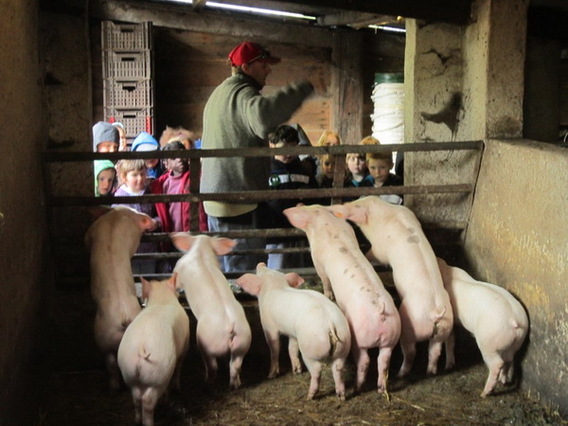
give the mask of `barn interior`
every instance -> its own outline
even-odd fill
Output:
[[[568,266],[567,183],[568,152],[563,142],[568,131],[568,8],[563,0],[442,0],[431,4],[417,0],[369,2],[359,1],[307,1],[235,0],[228,3],[298,12],[316,18],[310,21],[215,9],[202,0],[187,4],[158,1],[94,0],[28,0],[0,3],[0,11],[6,19],[0,29],[2,98],[0,108],[5,140],[1,145],[0,238],[3,248],[0,266],[6,279],[0,290],[4,303],[0,315],[2,347],[0,353],[2,380],[0,399],[2,424],[34,424],[47,387],[54,337],[54,317],[73,308],[52,297],[59,292],[88,291],[88,281],[74,279],[64,280],[68,268],[72,277],[81,266],[63,262],[54,242],[66,237],[80,239],[91,218],[53,204],[53,196],[85,197],[91,194],[92,173],[85,163],[50,162],[46,173],[46,153],[87,153],[91,151],[91,124],[104,118],[104,89],[101,33],[104,21],[129,24],[152,23],[153,78],[152,133],[158,136],[166,126],[182,126],[199,133],[202,127],[202,109],[210,93],[229,73],[225,55],[244,38],[258,41],[283,59],[275,68],[264,91],[269,92],[290,81],[307,78],[313,81],[317,93],[292,119],[300,122],[313,142],[325,128],[336,128],[348,144],[355,144],[371,131],[371,93],[376,73],[401,73],[405,76],[404,139],[407,145],[482,141],[482,150],[409,150],[405,156],[405,186],[416,187],[467,184],[470,190],[454,193],[407,192],[405,202],[426,225],[459,232],[459,259],[477,279],[498,283],[520,299],[530,315],[531,331],[523,353],[521,389],[568,417],[566,343],[568,336],[567,270]],[[366,26],[370,23],[404,28],[404,34]]]

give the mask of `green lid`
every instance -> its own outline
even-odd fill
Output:
[[[375,85],[383,83],[402,83],[404,82],[404,78],[403,73],[375,73],[375,77],[374,82]]]

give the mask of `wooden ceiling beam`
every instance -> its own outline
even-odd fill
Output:
[[[341,13],[326,15],[317,19],[317,24],[323,26],[349,26],[353,28],[362,28],[369,25],[382,25],[393,22],[397,20],[397,16],[388,15],[353,12],[341,12]]]
[[[180,7],[175,4],[152,3],[135,0],[90,0],[89,15],[104,20],[110,20],[137,23],[148,21],[152,21],[154,26],[198,32],[231,36],[244,39],[253,39],[259,36],[269,41],[280,42],[284,40],[289,43],[319,47],[331,47],[330,29],[315,26],[297,25],[281,22],[271,22],[243,14],[220,14],[206,10],[199,12],[193,11],[191,7]],[[291,32],[291,25],[295,26]]]
[[[193,10],[197,11],[201,10],[205,7],[207,0],[193,0],[192,2],[192,6]]]
[[[287,0],[287,2],[293,4],[311,8],[334,9],[356,12],[399,16],[430,21],[439,21],[457,24],[466,24],[470,22],[471,18],[471,10],[472,0],[431,0],[427,1],[423,0]],[[270,3],[272,0],[264,0]]]

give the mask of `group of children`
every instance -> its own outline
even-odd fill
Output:
[[[272,158],[269,185],[270,189],[278,190],[316,188],[331,188],[333,183],[335,164],[334,157],[330,155],[323,155],[311,160],[306,158],[302,159],[296,155],[277,155]],[[390,171],[394,166],[391,152],[384,153],[358,154],[352,153],[346,155],[346,162],[348,170],[343,187],[376,187],[402,185],[403,179]],[[330,201],[316,197],[315,199],[282,199],[270,200],[268,204],[273,216],[273,228],[290,228],[291,226],[282,212],[287,208],[292,207],[299,203],[310,204],[314,203],[325,204]],[[290,253],[270,253],[268,257],[268,268],[281,269],[293,265],[298,267],[309,266],[309,257],[304,253]],[[269,135],[269,146],[273,148],[295,146],[300,143],[300,136],[295,127],[288,125],[280,125],[275,132]],[[306,240],[290,238],[273,238],[268,241],[267,249],[300,247]],[[317,146],[341,145],[341,139],[338,133],[326,129],[318,140]],[[379,196],[392,204],[402,204],[402,196],[393,194]],[[380,144],[378,140],[370,136],[363,139],[359,144]]]
[[[95,196],[109,198],[107,203],[116,206],[112,201],[112,197],[138,196],[150,194],[182,194],[189,193],[190,180],[188,158],[169,158],[162,161],[158,159],[122,159],[115,164],[108,160],[96,160],[94,164],[95,186]],[[149,215],[157,221],[157,232],[188,232],[190,228],[190,202],[158,203],[140,203],[122,204]],[[112,123],[100,122],[93,126],[93,144],[96,152],[117,152],[119,147],[119,135]],[[167,261],[157,264],[155,259],[140,258],[132,260],[133,274],[151,274],[157,272],[171,272],[172,264]],[[153,136],[146,132],[142,132],[133,140],[131,151],[160,151],[160,145]],[[169,248],[152,242],[142,242],[136,253],[153,253],[161,250],[169,252]],[[161,150],[186,150],[181,136],[175,136],[165,143]],[[207,231],[207,218],[201,205],[199,211],[199,231]]]
[[[94,164],[95,180],[95,195],[99,197],[136,196],[151,194],[180,194],[189,193],[189,160],[182,158],[172,158],[161,161],[157,159],[138,160],[122,159],[115,164],[108,160],[96,160]],[[276,155],[272,158],[269,185],[270,189],[277,190],[332,187],[335,164],[334,157],[330,155],[302,158],[294,154]],[[402,185],[403,179],[390,171],[393,167],[392,153],[359,154],[351,153],[346,155],[347,173],[343,187],[374,187]],[[154,203],[134,203],[126,205],[155,218],[160,232],[188,232],[190,228],[190,202]],[[167,128],[164,134],[169,140],[160,140],[163,146],[148,132],[141,132],[134,140],[130,149],[134,151],[177,150],[193,148],[189,135],[181,131],[176,134],[175,129]],[[93,144],[95,152],[113,152],[129,149],[122,148],[120,128],[124,131],[123,126],[104,122],[99,122],[93,126]],[[301,202],[305,204],[317,203],[324,204],[330,200],[315,199],[275,199],[268,202],[271,217],[269,227],[276,228],[291,228],[290,224],[283,214],[284,210]],[[296,146],[302,143],[300,137],[306,135],[291,125],[280,125],[268,138],[269,146],[274,148]],[[308,266],[310,261],[306,253],[271,253],[268,257],[268,267],[279,270],[289,266]],[[172,265],[168,263],[157,265],[155,259],[133,259],[133,273],[150,274],[156,272],[170,272]],[[305,240],[290,238],[270,238],[267,245],[268,250],[302,246]],[[316,146],[341,145],[341,139],[337,132],[325,130],[318,141]],[[149,253],[161,250],[169,251],[170,247],[150,242],[144,242],[139,246],[138,253]],[[207,231],[207,218],[201,204],[199,210],[199,231]],[[393,204],[402,204],[402,196],[392,194],[380,196]],[[363,139],[359,144],[379,144],[378,140],[370,136]]]

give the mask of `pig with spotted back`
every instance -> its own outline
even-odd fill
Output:
[[[229,253],[236,243],[233,239],[212,237],[203,235],[193,236],[188,233],[173,233],[170,237],[175,247],[186,253],[179,259],[173,271],[178,273],[177,286],[183,289],[191,309],[197,320],[196,338],[206,369],[206,381],[210,386],[215,379],[218,368],[217,358],[230,354],[230,388],[235,389],[241,386],[240,372],[244,358],[250,347],[251,341],[251,330],[242,306],[236,299],[219,265],[218,256]]]
[[[527,315],[522,305],[505,289],[496,285],[476,280],[462,269],[450,266],[443,260],[438,258],[439,267],[442,274],[444,285],[449,294],[454,311],[454,321],[473,334],[489,372],[487,380],[481,396],[484,397],[492,393],[498,381],[504,384],[512,382],[514,366],[513,367],[514,356],[521,346],[528,331],[529,323]],[[446,368],[451,368],[455,363],[454,351],[455,337],[453,333],[446,343]]]
[[[120,385],[120,372],[117,365],[116,354],[123,335],[127,327],[141,310],[140,304],[136,295],[134,280],[132,275],[131,260],[139,245],[143,232],[155,229],[157,225],[156,221],[145,214],[124,206],[120,206],[111,209],[95,221],[89,228],[85,236],[85,243],[90,252],[91,294],[96,303],[97,309],[94,325],[94,335],[96,344],[105,357],[105,361],[109,376],[111,390],[117,390]]]
[[[360,250],[352,227],[345,221],[334,216],[329,210],[319,205],[309,205],[286,209],[284,213],[292,225],[306,232],[315,268],[323,283],[325,296],[336,299],[337,303],[346,317],[349,324],[352,338],[351,349],[357,365],[356,391],[360,391],[366,377],[370,360],[367,349],[379,347],[378,366],[378,391],[387,393],[388,372],[392,352],[399,339],[401,331],[400,317],[392,298],[383,285],[375,270]]]
[[[423,232],[420,224],[413,212],[406,207],[391,204],[382,200],[376,196],[369,196],[341,205],[330,206],[329,209],[337,216],[351,221],[358,225],[372,246],[372,255],[380,262],[391,266],[393,273],[393,280],[401,301],[399,310],[402,327],[400,341],[404,359],[398,374],[399,378],[409,373],[414,362],[416,351],[416,342],[429,340],[428,374],[436,374],[438,361],[444,344],[453,329],[453,313],[448,293],[444,288],[440,272],[433,249]]]
[[[147,300],[146,306],[126,329],[118,350],[118,364],[124,381],[131,390],[135,411],[135,422],[147,426],[153,426],[155,405],[171,383],[171,388],[180,391],[180,371],[189,346],[189,318],[178,300],[174,275],[170,279],[163,281],[149,281],[142,279],[143,298]]]
[[[245,274],[236,281],[247,293],[258,297],[258,302],[261,322],[270,351],[270,369],[269,378],[275,378],[279,373],[280,336],[284,335],[289,337],[289,353],[294,374],[301,373],[302,368],[299,357],[300,352],[310,374],[311,378],[307,399],[311,400],[318,391],[323,363],[331,361],[336,393],[341,399],[345,400],[345,387],[343,377],[344,362],[350,351],[351,337],[348,323],[338,306],[317,291],[293,288],[302,284],[304,280],[296,273],[284,274],[266,267],[265,263],[258,263],[256,274]]]

